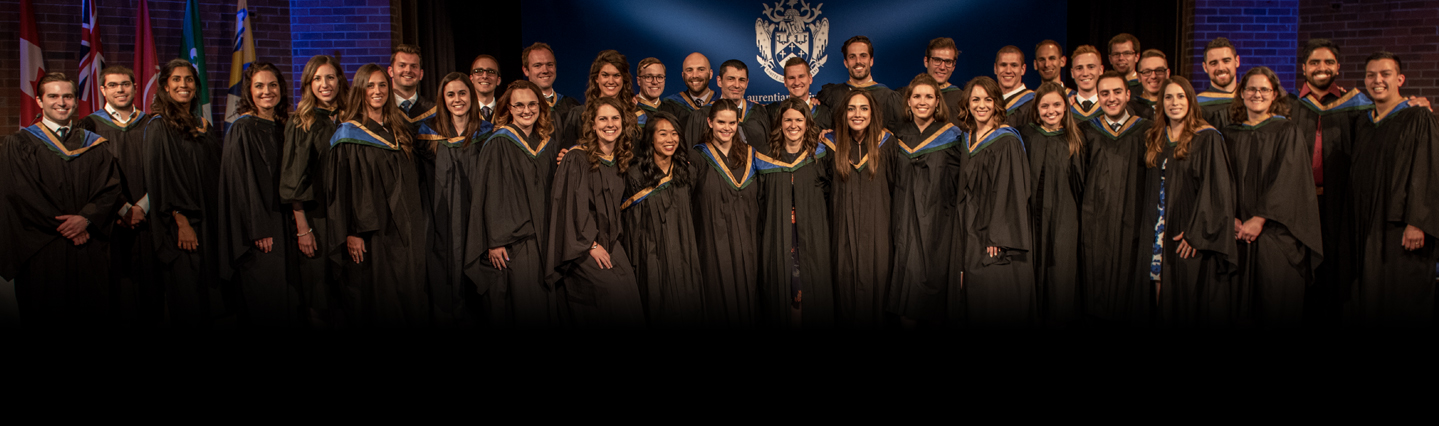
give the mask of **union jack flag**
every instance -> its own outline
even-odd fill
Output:
[[[84,117],[96,111],[102,111],[105,103],[104,98],[100,89],[102,85],[100,74],[104,67],[104,59],[99,34],[95,1],[91,0],[82,0],[82,30],[78,79],[77,83],[79,88],[79,109],[77,117]]]

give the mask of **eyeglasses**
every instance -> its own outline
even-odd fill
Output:
[[[512,109],[516,110],[523,111],[531,109],[539,109],[539,103],[533,101],[528,103],[520,103],[516,102],[509,105]]]
[[[1165,73],[1170,70],[1167,68],[1154,68],[1156,69],[1140,70],[1137,72],[1142,76],[1148,77],[1156,73]]]
[[[1248,95],[1253,96],[1257,95],[1266,97],[1275,92],[1275,90],[1268,88],[1248,87],[1243,91]]]
[[[126,81],[122,82],[113,82],[105,84],[105,88],[114,89],[123,87],[125,88],[129,88],[133,86],[132,82]]]
[[[936,63],[940,65],[951,67],[955,65],[957,61],[954,59],[948,59],[930,56],[929,61]]]
[[[639,78],[641,81],[654,82],[659,82],[665,80],[665,75],[660,74],[660,75],[647,74],[645,75],[640,75]]]
[[[1132,57],[1136,55],[1136,52],[1132,51],[1128,51],[1124,52],[1113,52],[1109,55],[1112,57]]]
[[[498,75],[498,70],[494,69],[484,68],[476,68],[471,71],[471,75],[487,75],[492,77]]]

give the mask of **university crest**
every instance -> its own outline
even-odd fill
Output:
[[[773,7],[764,4],[764,13],[755,21],[756,41],[759,52],[756,58],[764,72],[777,82],[784,83],[783,64],[792,57],[800,57],[808,62],[811,75],[816,75],[827,60],[825,52],[828,43],[829,23],[828,18],[820,18],[822,3],[816,5],[812,8],[803,0],[782,0],[775,3]]]

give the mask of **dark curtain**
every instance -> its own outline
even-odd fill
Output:
[[[448,73],[459,71],[468,64],[458,65],[455,56],[455,43],[449,11],[449,1],[394,0],[392,4],[392,13],[398,14],[400,43],[412,44],[418,46],[422,52],[421,61],[425,75],[419,86],[420,93],[437,102],[442,101],[435,98],[439,83]]]
[[[1191,51],[1182,45],[1184,26],[1182,21],[1183,1],[1107,0],[1070,0],[1068,4],[1067,50],[1071,53],[1080,45],[1089,44],[1095,46],[1102,53],[1106,70],[1112,69],[1108,57],[1108,41],[1117,34],[1128,33],[1140,39],[1140,49],[1158,49],[1164,52],[1169,59],[1172,74],[1188,76],[1187,57]]]

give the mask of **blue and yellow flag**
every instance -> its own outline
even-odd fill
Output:
[[[237,110],[241,97],[245,96],[243,74],[255,62],[255,50],[248,9],[246,0],[239,0],[235,17],[236,28],[233,39],[233,46],[225,119],[225,130],[240,116]]]

